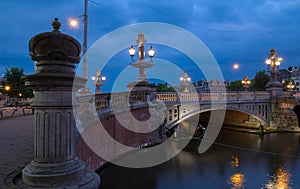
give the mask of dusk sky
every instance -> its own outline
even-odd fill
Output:
[[[89,2],[88,42],[88,47],[92,46],[95,42],[108,33],[126,25],[145,22],[156,22],[170,24],[181,28],[195,35],[207,46],[214,56],[222,71],[224,79],[234,80],[241,79],[247,74],[252,79],[257,71],[266,70],[265,60],[271,48],[275,48],[283,59],[281,69],[290,66],[300,66],[300,36],[300,0],[235,0],[231,1],[225,0],[192,0],[188,1],[174,0],[151,1],[145,0],[94,0]],[[77,16],[81,22],[84,9],[84,0],[62,0],[58,1],[52,0],[35,1],[31,0],[24,1],[16,0],[0,1],[1,12],[0,31],[1,40],[0,49],[0,73],[4,73],[6,66],[17,66],[25,68],[25,74],[33,73],[33,62],[28,55],[28,41],[36,34],[52,30],[51,23],[56,16],[62,23],[61,32],[71,35],[82,43],[83,39],[83,25],[76,29],[68,27],[68,19]],[[162,45],[153,45],[156,51],[155,57],[169,61],[186,70],[194,81],[206,79],[187,62],[193,62],[180,52]],[[128,48],[125,48],[112,58],[112,70],[109,66],[102,72],[109,78],[113,77],[115,67],[122,69],[130,63],[131,59],[128,55]],[[240,68],[236,71],[232,67],[234,63],[240,64]],[[147,31],[142,31],[145,35],[147,39]],[[176,72],[176,77],[182,74]],[[177,40],[175,35],[173,40]],[[133,38],[137,38],[137,34]]]

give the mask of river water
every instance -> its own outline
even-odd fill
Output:
[[[105,168],[99,173],[101,177],[101,189],[137,188],[142,189],[165,189],[169,188],[176,189],[189,189],[198,188],[209,189],[244,188],[257,189],[261,188],[268,189],[277,189],[300,188],[300,146],[299,148],[300,137],[300,133],[277,133],[261,135],[253,134],[222,129],[216,141],[205,153],[201,154],[197,152],[200,140],[191,140],[184,150],[175,157],[163,164],[149,168],[137,169],[125,168],[114,165],[110,165]]]

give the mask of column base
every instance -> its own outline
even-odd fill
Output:
[[[279,96],[283,94],[283,89],[282,85],[279,81],[275,80],[276,81],[269,81],[266,86],[265,89],[266,91],[270,91],[271,92],[271,96],[274,97]]]
[[[22,182],[19,183],[19,188],[30,189],[46,188],[57,189],[79,188],[86,189],[98,188],[100,184],[100,178],[95,172],[89,171],[85,169],[85,163],[76,158],[65,162],[51,163],[40,163],[33,161],[23,169],[22,174]]]
[[[146,81],[142,81],[140,82],[131,82],[127,85],[128,89],[128,91],[148,91],[155,92],[156,90],[156,85],[148,82]]]

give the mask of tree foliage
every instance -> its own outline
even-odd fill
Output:
[[[157,92],[175,92],[174,88],[170,87],[166,84],[160,83],[158,83],[157,86]]]
[[[236,91],[237,90],[243,90],[244,89],[242,84],[241,81],[242,80],[235,80],[237,81],[232,81],[228,87],[227,85],[227,89],[230,90]]]
[[[257,72],[254,78],[251,82],[250,89],[255,90],[264,90],[266,85],[269,81],[270,80],[270,76],[267,74],[265,70]]]
[[[1,81],[3,86],[9,86],[10,88],[10,90],[8,91],[4,91],[11,97],[18,97],[20,92],[22,95],[22,97],[33,97],[33,93],[32,90],[25,86],[25,82],[22,77],[25,76],[24,73],[24,68],[14,67],[8,67],[5,72],[4,75],[4,80]]]

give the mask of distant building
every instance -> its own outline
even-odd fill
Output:
[[[200,80],[198,81],[193,83],[194,86],[196,91],[198,92],[202,92],[209,91],[208,83],[207,80]]]
[[[224,81],[222,80],[208,80],[210,81],[204,80],[200,80],[198,81],[193,83],[194,86],[197,92],[204,92],[215,91],[226,90],[226,87],[231,84],[229,80]]]
[[[283,69],[279,70],[278,75],[278,80],[283,83],[288,82],[291,80],[293,80],[295,85],[295,91],[300,91],[300,66],[290,66],[290,67]]]

